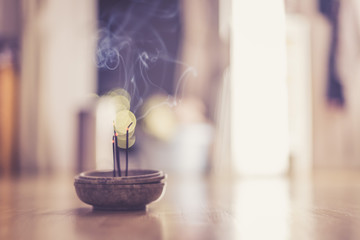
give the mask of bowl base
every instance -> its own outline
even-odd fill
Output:
[[[93,205],[93,209],[97,211],[145,211],[146,209],[146,205],[142,206],[130,207],[111,207],[101,206],[97,206]]]

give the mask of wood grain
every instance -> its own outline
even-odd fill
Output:
[[[162,200],[148,206],[147,211],[127,212],[118,212],[96,211],[79,201],[74,190],[72,177],[60,176],[12,179],[4,178],[0,179],[0,239],[157,239],[314,239],[360,239],[360,174],[354,171],[348,172],[332,171],[334,172],[317,172],[312,178],[299,180],[284,178],[259,178],[226,180],[201,177],[182,177],[169,174],[167,191]]]

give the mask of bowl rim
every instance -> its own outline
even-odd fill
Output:
[[[113,170],[96,170],[83,172],[79,174],[75,177],[75,183],[103,184],[130,184],[153,183],[159,182],[167,177],[162,171],[157,170],[141,169],[132,169],[134,170],[129,170],[129,174],[141,173],[137,175],[123,176],[119,177],[120,176],[113,176]]]
[[[167,185],[167,183],[163,181],[159,181],[161,182],[148,182],[140,184],[135,184],[137,183],[131,184],[113,184],[113,185],[117,185],[117,188],[113,189],[114,190],[128,189],[129,190],[143,188],[155,188],[162,187],[162,188]],[[97,184],[97,185],[89,183],[78,182],[74,182],[75,189],[76,188],[88,188],[99,189],[103,188],[103,185],[101,184]],[[107,185],[111,185],[112,184],[105,184]]]

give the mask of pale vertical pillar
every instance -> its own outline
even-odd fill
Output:
[[[244,0],[233,0],[231,50],[231,94],[232,134],[231,139],[233,163],[238,172],[247,175],[264,175],[285,173],[288,168],[288,122],[286,76],[285,14],[283,0],[254,0],[250,1]]]
[[[94,41],[96,32],[96,2],[87,0],[73,1],[68,0],[62,1],[51,0],[36,4],[32,1],[24,1],[24,13],[25,17],[23,49],[22,74],[22,133],[21,145],[22,149],[22,160],[25,168],[31,168],[31,165],[36,165],[35,170],[45,170],[49,167],[59,170],[70,170],[75,166],[76,154],[77,115],[80,108],[84,103],[88,94],[95,91],[96,83],[96,71],[93,54],[95,48]]]
[[[287,15],[287,39],[288,43],[287,50],[287,73],[289,97],[289,137],[290,135],[289,147],[291,154],[292,170],[295,177],[308,177],[312,170],[313,156],[313,130],[312,123],[313,117],[312,113],[313,109],[312,107],[313,99],[312,93],[311,62],[311,44],[310,25],[308,19],[300,15]]]

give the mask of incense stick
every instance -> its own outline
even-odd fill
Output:
[[[128,176],[128,148],[129,138],[128,140],[129,136],[129,128],[133,123],[132,121],[128,126],[126,130],[126,176]]]
[[[113,177],[117,176],[116,175],[115,166],[115,154],[116,156],[115,149],[115,141],[114,140],[115,136],[113,136],[112,140],[113,154]]]
[[[117,166],[118,176],[121,177],[121,172],[120,157],[120,153],[118,145],[118,140],[117,138],[118,134],[115,129],[115,124],[113,125],[114,127],[114,133],[115,143],[115,147],[116,151],[115,149],[116,155],[115,153]]]
[[[118,176],[122,177],[121,176],[121,172],[120,159],[120,153],[118,145],[118,141],[117,138],[118,134],[116,132],[115,137],[116,153],[116,159],[118,172]]]

